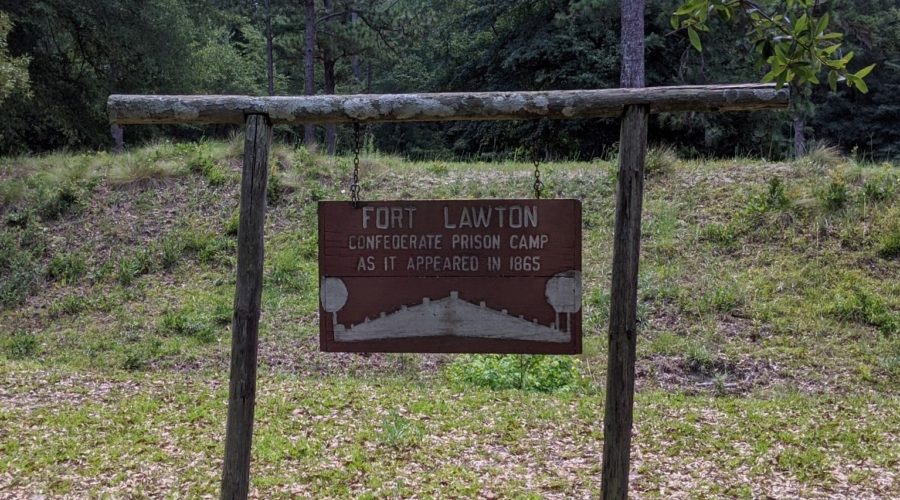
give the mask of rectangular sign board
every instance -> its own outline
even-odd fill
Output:
[[[577,199],[521,200],[391,201],[361,202],[355,209],[349,201],[319,202],[320,346],[324,352],[432,352],[580,354],[581,350],[581,204]]]

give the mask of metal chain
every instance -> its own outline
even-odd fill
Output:
[[[535,142],[532,149],[532,161],[534,165],[534,177],[533,190],[535,199],[540,199],[544,185],[541,179],[540,164],[539,147],[537,142]]]
[[[352,180],[350,188],[351,201],[353,208],[358,208],[360,200],[359,193],[360,193],[359,178],[359,160],[361,128],[359,122],[354,122],[354,141],[353,150],[354,154],[353,163],[353,169]]]

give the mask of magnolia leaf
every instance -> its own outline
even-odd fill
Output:
[[[872,65],[866,67],[862,69],[855,73],[855,76],[861,79],[867,76],[874,69],[875,65],[876,64],[872,64]]]
[[[792,32],[796,35],[798,35],[806,30],[809,23],[809,17],[805,14],[799,18],[796,23]]]
[[[688,27],[688,33],[690,42],[697,51],[702,51],[702,47],[698,32],[691,27]]]

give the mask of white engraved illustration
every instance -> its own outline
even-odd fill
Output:
[[[323,309],[332,314],[335,340],[348,342],[381,339],[440,336],[453,336],[536,341],[563,343],[571,340],[571,315],[581,310],[581,274],[577,271],[568,271],[549,278],[545,290],[545,297],[556,313],[556,321],[548,325],[541,325],[536,319],[510,315],[506,309],[499,310],[491,309],[483,300],[476,304],[460,298],[458,291],[451,291],[448,296],[435,300],[425,297],[421,303],[413,305],[401,305],[399,310],[391,312],[381,312],[379,316],[372,319],[366,317],[362,323],[348,326],[338,323],[338,311],[347,303],[348,291],[342,280],[334,277],[324,278],[321,285],[320,297]],[[561,322],[560,314],[565,314],[565,323]]]

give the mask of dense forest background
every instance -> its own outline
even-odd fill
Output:
[[[0,122],[0,155],[61,149],[109,148],[113,144],[104,106],[110,93],[217,94],[298,95],[310,81],[315,93],[375,93],[609,88],[619,86],[619,0],[77,0],[0,0],[0,32],[8,43],[0,48],[0,98],[6,116]],[[868,79],[869,94],[841,88],[833,94],[824,86],[814,89],[808,104],[801,107],[807,139],[871,159],[897,158],[900,153],[900,6],[899,0],[835,0],[822,4],[830,11],[834,29],[846,34],[844,49],[855,51],[854,66],[878,65]],[[611,120],[588,120],[567,122],[462,122],[438,124],[382,124],[369,127],[367,147],[411,157],[490,159],[520,154],[537,139],[550,157],[586,159],[606,155],[618,138],[618,126]],[[757,82],[766,70],[756,66],[746,27],[720,22],[704,39],[704,52],[694,51],[683,32],[673,32],[668,20],[678,0],[648,0],[646,13],[647,85]],[[792,119],[788,113],[656,115],[651,125],[651,142],[672,144],[684,155],[785,157],[792,153]],[[182,139],[229,135],[233,127],[126,127],[126,143],[135,144],[164,136]],[[313,81],[304,70],[304,49],[313,25],[315,29]],[[279,127],[282,140],[301,142],[303,128]],[[347,129],[336,131],[337,149],[347,148]],[[271,90],[267,73],[267,51],[272,50]],[[316,129],[320,141],[326,145],[330,131]]]

